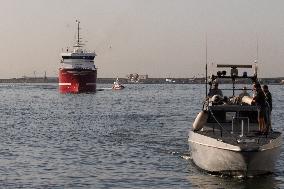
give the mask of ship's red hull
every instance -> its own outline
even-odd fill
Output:
[[[62,93],[72,93],[91,92],[96,92],[96,88],[97,70],[79,69],[68,69],[60,68],[59,71],[59,92]]]

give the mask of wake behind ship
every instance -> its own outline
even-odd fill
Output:
[[[96,52],[90,52],[82,48],[85,45],[81,42],[80,33],[80,22],[76,20],[77,24],[77,38],[76,43],[73,47],[73,51],[71,53],[67,48],[66,52],[61,53],[62,58],[61,63],[59,70],[59,93],[70,93],[91,92],[95,92],[96,90],[97,69],[94,64],[94,60],[96,56]]]

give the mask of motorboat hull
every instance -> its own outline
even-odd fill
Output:
[[[112,89],[115,90],[121,90],[125,88],[125,87],[121,85],[119,86],[113,86]]]
[[[60,70],[59,68],[59,92],[62,93],[75,93],[92,92],[96,92],[96,84],[97,74],[97,70],[77,69],[65,69],[61,68]]]
[[[192,158],[193,162],[200,168],[208,172],[224,174],[234,176],[252,176],[270,173],[274,171],[275,164],[280,154],[281,147],[281,136],[267,144],[262,146],[251,148],[242,148],[238,146],[228,144],[214,138],[209,137],[190,131],[188,139]]]

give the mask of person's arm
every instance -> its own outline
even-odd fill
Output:
[[[250,104],[255,105],[257,100],[257,95],[255,95],[252,100],[252,103]]]

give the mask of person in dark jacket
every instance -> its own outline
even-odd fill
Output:
[[[268,125],[268,130],[272,131],[270,130],[272,130],[271,121],[272,103],[272,96],[269,90],[267,85],[263,85],[263,91],[266,97],[266,101],[267,101],[269,106],[268,111],[267,119],[266,123],[267,122],[266,124]]]
[[[269,104],[269,109],[271,113],[272,110],[272,96],[269,90],[267,85],[263,85],[263,91],[266,97],[266,99]]]
[[[268,132],[267,131],[266,124],[265,125],[266,108],[266,97],[262,89],[260,84],[259,83],[255,83],[257,84],[254,84],[253,88],[256,93],[254,94],[256,94],[253,98],[252,102],[255,104],[256,104],[258,112],[258,118],[259,128],[259,132],[264,133]]]

